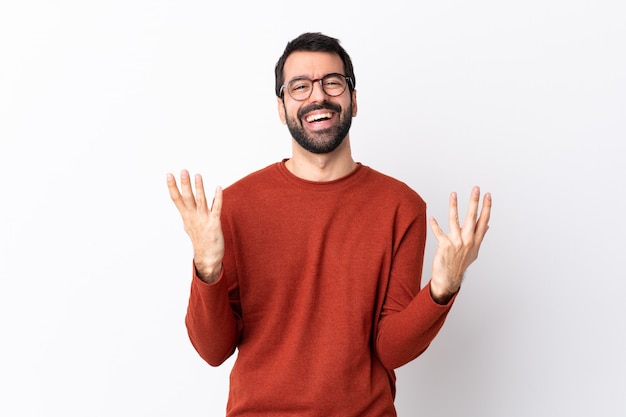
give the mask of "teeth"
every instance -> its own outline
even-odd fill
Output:
[[[331,113],[320,113],[322,114],[318,114],[312,115],[306,118],[306,121],[309,122],[317,121],[321,119],[328,118],[328,119],[331,118]]]

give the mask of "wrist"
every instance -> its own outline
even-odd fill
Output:
[[[196,272],[196,276],[201,280],[206,283],[211,284],[216,282],[219,278],[221,274],[222,267],[221,263],[213,266],[208,266],[201,264],[203,263],[197,262],[194,258],[194,264]]]
[[[444,288],[442,288],[436,284],[431,280],[430,282],[429,289],[431,297],[437,304],[444,305],[448,304],[454,296],[458,290],[458,288],[455,290]]]

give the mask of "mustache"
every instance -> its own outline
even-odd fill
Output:
[[[340,113],[342,109],[341,106],[335,103],[324,101],[325,102],[311,104],[311,105],[303,107],[298,111],[297,115],[300,120],[308,112],[319,110],[330,110],[335,112]]]

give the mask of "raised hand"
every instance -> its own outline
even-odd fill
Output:
[[[491,194],[485,194],[480,215],[477,220],[480,195],[480,190],[477,186],[472,189],[467,213],[462,227],[459,223],[457,197],[456,193],[451,193],[449,203],[449,223],[450,231],[448,235],[443,232],[435,218],[430,217],[430,225],[438,243],[433,262],[430,290],[435,301],[445,305],[459,289],[465,272],[469,265],[477,259],[480,246],[489,227],[488,225],[492,203]]]
[[[196,174],[194,179],[196,195],[194,196],[188,171],[182,170],[180,176],[181,188],[179,192],[175,177],[171,173],[167,173],[167,183],[170,196],[181,215],[186,233],[190,236],[194,252],[194,262],[198,277],[208,283],[216,282],[221,272],[224,249],[224,240],[221,225],[220,217],[222,205],[222,188],[217,187],[211,207],[208,207],[201,175]]]

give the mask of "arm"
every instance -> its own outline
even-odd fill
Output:
[[[439,305],[432,298],[427,285],[421,290],[421,279],[427,227],[425,207],[420,212],[413,215],[408,226],[404,225],[405,230],[394,254],[390,272],[389,282],[376,334],[376,354],[387,369],[395,369],[413,360],[426,350],[442,326],[452,304],[452,300],[446,305]]]
[[[211,208],[207,204],[201,175],[195,175],[196,196],[193,192],[188,171],[184,170],[181,173],[181,188],[180,192],[172,174],[167,174],[167,182],[170,195],[181,215],[185,230],[190,237],[194,252],[193,267],[193,276],[187,313],[185,320],[191,343],[203,359],[213,366],[219,365],[233,353],[240,329],[240,323],[230,305],[228,284],[222,269],[222,263],[224,255],[224,237],[221,224],[222,191],[218,186]],[[236,292],[236,287],[231,290]]]
[[[236,314],[231,302],[231,296],[238,293],[238,289],[234,286],[228,287],[227,280],[222,274],[214,284],[207,284],[198,277],[194,266],[193,276],[188,307],[185,322],[190,340],[195,349],[202,358],[212,366],[219,366],[234,353],[242,327],[240,316]]]
[[[478,250],[488,227],[491,204],[491,197],[488,193],[485,197],[480,219],[476,220],[478,210],[479,190],[476,186],[472,191],[468,213],[463,228],[459,227],[456,194],[451,194],[449,214],[451,226],[450,235],[446,236],[441,230],[434,219],[429,220],[439,244],[433,262],[433,273],[431,281],[420,291],[420,280],[425,242],[425,217],[423,213],[415,219],[408,229],[394,258],[389,287],[381,315],[376,341],[376,347],[379,358],[388,369],[394,369],[407,363],[419,356],[430,344],[442,326],[460,287],[463,274],[469,265],[477,258]]]

